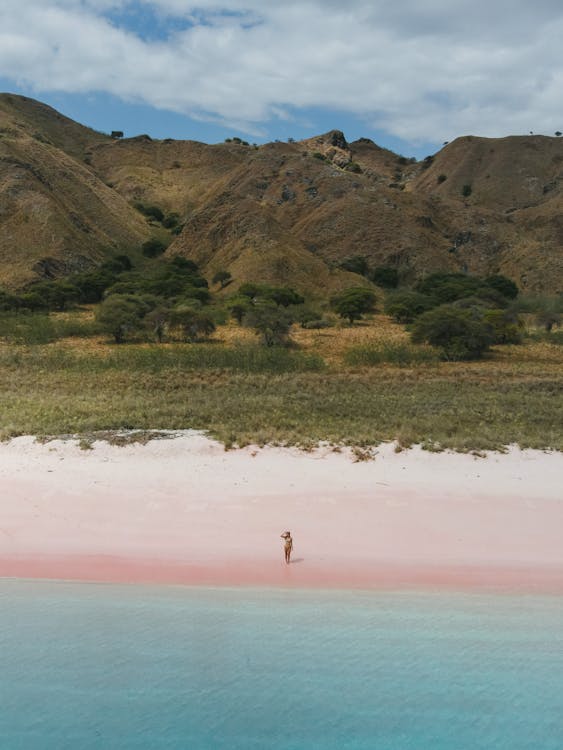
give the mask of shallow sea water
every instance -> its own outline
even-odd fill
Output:
[[[319,591],[123,586],[2,580],[0,584],[0,747],[4,750],[161,750],[314,750],[561,750],[563,746],[563,597],[436,593]]]

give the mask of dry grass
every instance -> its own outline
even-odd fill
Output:
[[[458,450],[502,449],[507,444],[563,450],[563,347],[541,342],[495,349],[486,360],[468,363],[433,362],[401,367],[388,363],[370,367],[349,367],[344,362],[345,353],[353,346],[406,342],[404,330],[379,315],[365,324],[312,331],[294,329],[295,349],[270,351],[258,346],[253,332],[234,325],[220,327],[213,343],[205,345],[113,345],[99,337],[85,340],[69,339],[38,347],[0,346],[0,383],[1,435],[6,437],[18,434],[81,434],[129,429],[150,430],[197,428],[207,430],[226,444],[269,443],[309,446],[322,440],[362,447],[397,438],[402,446],[418,442],[431,449],[452,448]]]

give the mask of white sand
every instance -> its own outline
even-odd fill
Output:
[[[547,582],[563,589],[563,454],[512,449],[506,454],[489,454],[486,458],[450,453],[429,453],[416,448],[396,454],[392,445],[379,446],[373,461],[355,463],[349,451],[337,453],[327,447],[308,454],[295,449],[253,448],[226,452],[222,446],[197,433],[186,432],[169,439],[118,447],[98,441],[92,450],[81,450],[75,441],[54,441],[43,445],[26,436],[0,445],[0,574],[111,580],[148,580],[198,582],[360,585],[449,581],[490,583]],[[285,569],[280,534],[290,528],[295,540],[294,564]]]

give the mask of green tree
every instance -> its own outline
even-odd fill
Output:
[[[143,321],[147,330],[151,332],[158,343],[162,343],[166,334],[166,330],[170,317],[170,308],[163,306],[157,306],[146,314]]]
[[[491,275],[485,279],[485,284],[499,292],[507,299],[514,299],[518,296],[519,292],[518,286],[510,279],[502,275]]]
[[[244,317],[249,310],[251,304],[249,298],[244,296],[238,296],[230,299],[227,305],[227,308],[231,316],[236,320],[239,325],[242,324]]]
[[[348,319],[351,325],[356,320],[361,319],[365,313],[371,312],[375,309],[376,295],[371,290],[360,287],[353,287],[345,290],[334,296],[330,302],[331,306],[340,317]]]
[[[102,302],[96,312],[96,320],[103,331],[113,336],[116,343],[123,343],[130,334],[140,329],[143,316],[146,312],[146,307],[143,303],[132,296],[115,294],[109,297]]]
[[[397,269],[389,266],[378,266],[368,275],[371,281],[380,286],[386,288],[393,289],[397,287],[399,282],[399,275]]]
[[[391,316],[398,322],[404,324],[412,323],[418,316],[436,306],[436,301],[434,298],[416,291],[406,290],[393,293],[389,295],[385,303],[385,313]]]
[[[163,254],[167,248],[167,244],[156,238],[148,239],[141,247],[142,252],[145,257],[154,258],[159,256]]]
[[[483,314],[483,321],[490,327],[493,338],[492,344],[519,344],[522,340],[522,328],[518,316],[506,310],[496,309],[485,310]]]
[[[182,305],[172,310],[171,309],[169,318],[170,326],[180,330],[183,339],[191,343],[195,343],[210,336],[215,330],[215,324],[211,318],[193,306],[187,305]]]
[[[270,300],[260,300],[251,305],[244,317],[244,324],[249,327],[254,329],[257,334],[261,336],[264,344],[269,347],[287,343],[293,319],[289,311],[281,306]]]
[[[340,267],[344,270],[364,276],[367,276],[369,272],[369,262],[365,255],[356,255],[355,256],[351,256],[345,259],[340,263]]]
[[[479,311],[474,308],[464,309],[451,305],[441,305],[419,316],[413,325],[412,338],[413,343],[421,343],[425,342],[442,349],[443,357],[450,361],[480,358],[494,341],[494,335],[491,327],[483,318]]]

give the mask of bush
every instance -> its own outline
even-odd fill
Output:
[[[250,306],[244,317],[243,321],[246,326],[254,329],[257,334],[261,336],[265,345],[269,347],[287,343],[291,327],[293,320],[291,314],[287,310],[270,300],[259,300]]]
[[[413,291],[402,291],[389,295],[385,303],[385,313],[392,317],[398,322],[404,324],[411,323],[420,315],[436,306],[436,299],[428,295]]]
[[[293,289],[289,287],[274,287],[253,283],[244,283],[239,289],[239,295],[250,300],[269,300],[284,307],[301,304],[305,301],[303,296]]]
[[[444,359],[453,361],[480,358],[495,340],[491,327],[475,309],[461,309],[452,305],[442,305],[422,314],[415,322],[412,334],[413,343],[428,343],[441,349]]]
[[[216,327],[211,317],[187,305],[182,305],[169,312],[169,321],[170,327],[181,331],[183,340],[193,343],[203,340],[209,336],[214,332]]]
[[[502,275],[494,275],[486,278],[485,280],[485,284],[498,292],[508,299],[514,299],[518,296],[519,292],[518,286],[510,279]]]
[[[483,320],[490,327],[493,338],[492,344],[519,344],[522,340],[522,328],[517,318],[511,314],[504,310],[495,309],[493,310],[486,310],[483,315]]]
[[[369,277],[372,282],[382,287],[391,289],[397,287],[399,282],[399,275],[397,269],[389,266],[377,266],[369,275]]]
[[[240,325],[250,308],[250,301],[248,297],[244,296],[239,296],[230,299],[227,305],[227,308],[230,314],[238,323]]]
[[[503,301],[503,297],[492,286],[488,285],[480,278],[460,273],[453,273],[437,272],[430,275],[418,282],[415,288],[418,292],[435,298],[438,304],[450,303],[465,297],[483,297],[491,301],[495,300],[495,304]]]
[[[149,218],[154,219],[159,222],[162,222],[164,218],[164,213],[159,207],[155,206],[146,206],[142,203],[138,203],[134,205],[136,209]]]
[[[162,226],[168,229],[173,229],[177,227],[179,223],[180,219],[179,215],[176,213],[171,213],[165,217],[162,221]]]
[[[0,288],[0,311],[14,311],[18,309],[22,306],[22,302],[20,298],[5,291]]]
[[[130,334],[141,329],[141,320],[148,310],[140,298],[128,295],[119,295],[115,294],[103,301],[96,312],[96,321],[100,326],[101,330],[113,336],[116,344],[123,343]]]
[[[472,187],[470,184],[467,184],[463,185],[462,190],[461,192],[463,197],[469,197],[472,193]]]
[[[340,317],[348,319],[351,325],[356,320],[361,319],[365,313],[370,312],[375,310],[376,295],[371,290],[359,287],[353,287],[343,291],[332,298],[330,302],[331,306]]]
[[[148,240],[142,245],[141,249],[144,256],[150,258],[154,258],[159,256],[163,254],[167,248],[167,244],[156,238],[153,238]]]
[[[362,255],[354,255],[356,256],[351,256],[345,259],[340,263],[340,267],[344,270],[364,276],[367,276],[369,269],[369,264],[367,258]]]

